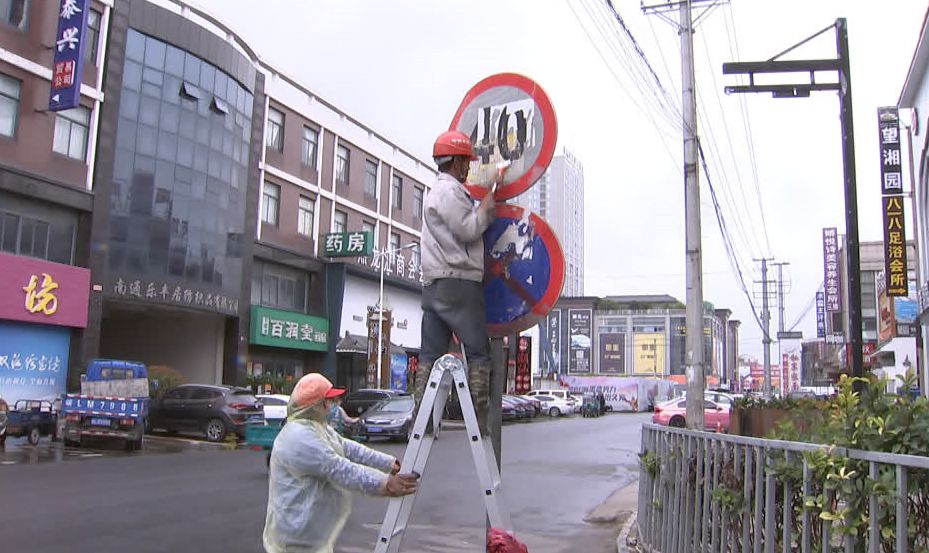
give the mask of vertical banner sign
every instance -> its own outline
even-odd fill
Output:
[[[625,374],[625,333],[602,333],[599,335],[600,359],[599,373],[603,374]]]
[[[878,293],[877,298],[877,306],[878,314],[877,319],[878,342],[882,344],[890,340],[896,336],[896,323],[894,309],[894,298],[888,296],[885,284],[887,280],[882,271],[877,275],[876,281],[877,289]]]
[[[548,370],[549,373],[558,373],[562,372],[560,369],[562,365],[562,354],[561,309],[552,309],[548,315],[546,334],[548,339],[550,351]]]
[[[896,107],[879,107],[878,111],[881,170],[882,195],[903,194],[898,110]]]
[[[514,388],[517,395],[521,395],[529,392],[531,388],[531,368],[530,364],[531,346],[531,336],[519,336],[515,362]]]
[[[840,286],[838,272],[838,237],[836,227],[823,228],[824,281],[825,301],[826,312],[837,312],[841,311]]]
[[[569,319],[570,351],[568,367],[568,373],[591,373],[592,322],[592,309],[568,309]]]
[[[80,92],[85,31],[87,22],[88,0],[60,0],[59,5],[56,41],[53,47],[53,60],[49,102],[49,111],[65,110],[77,107],[80,102]]]
[[[816,292],[816,307],[817,329],[817,338],[825,338],[826,334],[825,303],[825,296],[823,292]]]
[[[900,195],[882,197],[883,209],[886,286],[887,295],[892,297],[908,295],[907,263],[905,239],[905,231],[903,199]]]

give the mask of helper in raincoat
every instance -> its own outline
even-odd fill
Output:
[[[274,443],[270,464],[268,507],[263,537],[264,549],[269,553],[332,553],[337,539],[351,511],[351,492],[393,497],[415,493],[418,476],[397,474],[401,466],[395,458],[339,436],[326,422],[330,400],[345,391],[333,388],[331,383],[319,373],[303,376],[296,385],[288,405],[288,419]]]

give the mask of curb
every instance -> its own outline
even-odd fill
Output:
[[[221,442],[210,442],[193,439],[146,434],[144,440],[146,442],[153,442],[157,444],[174,445],[180,446],[186,449],[193,449],[214,451],[219,450],[230,451],[245,447],[235,443]]]
[[[637,516],[637,511],[633,511],[623,526],[616,540],[617,553],[626,553],[638,551],[636,536],[635,535],[629,536],[631,535],[636,522]]]

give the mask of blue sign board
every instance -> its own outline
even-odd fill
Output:
[[[12,406],[19,399],[37,399],[52,400],[64,393],[66,387],[70,337],[70,328],[5,321],[0,321],[0,396]]]
[[[407,388],[407,356],[403,354],[392,354],[390,357],[390,389],[406,392]]]
[[[89,0],[60,0],[59,4],[57,33],[53,51],[52,79],[50,88],[49,111],[57,111],[75,108],[79,106],[84,43],[84,38],[86,30]]]
[[[918,306],[917,302],[907,297],[894,297],[894,309],[896,321],[902,323],[913,323],[916,321],[918,313]]]

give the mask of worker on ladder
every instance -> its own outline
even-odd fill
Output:
[[[487,436],[490,383],[490,346],[487,332],[483,286],[484,270],[484,254],[483,233],[495,219],[494,191],[503,178],[503,170],[498,171],[493,187],[476,206],[465,186],[471,162],[477,159],[468,136],[458,131],[447,131],[438,136],[432,152],[439,172],[424,204],[421,262],[424,285],[422,297],[421,350],[419,367],[416,372],[414,390],[417,411],[422,400],[433,364],[441,356],[448,353],[451,334],[456,334],[465,351],[468,370],[468,383],[482,435]]]

